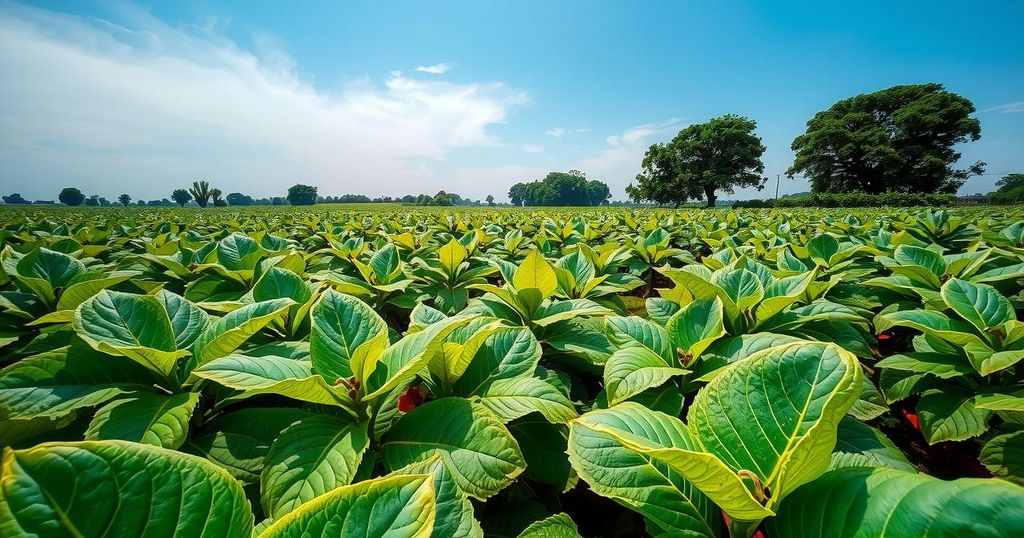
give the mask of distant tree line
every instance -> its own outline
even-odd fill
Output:
[[[592,206],[607,205],[611,194],[608,184],[595,180],[587,180],[586,175],[578,170],[571,170],[567,172],[551,172],[542,179],[526,183],[516,183],[509,189],[508,196],[513,206]]]

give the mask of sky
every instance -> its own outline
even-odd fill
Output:
[[[728,112],[754,118],[765,146],[765,190],[741,189],[723,199],[773,197],[777,184],[782,194],[809,190],[806,180],[784,176],[794,157],[789,147],[814,113],[843,98],[900,84],[938,82],[973,101],[983,128],[980,141],[962,145],[963,163],[988,162],[987,175],[968,180],[961,193],[988,192],[1003,174],[1024,171],[1024,1],[931,2],[659,1],[309,1],[302,2],[177,0],[173,2],[81,1],[0,2],[0,192],[18,192],[28,199],[54,199],[63,186],[113,199],[123,192],[142,199],[162,198],[200,178],[227,192],[242,192],[257,197],[280,196],[295,182],[316,185],[321,195],[357,193],[375,196],[446,191],[479,200],[490,194],[503,202],[512,183],[542,178],[548,171],[577,169],[610,185],[615,200],[623,199],[649,145],[670,140],[681,128]]]

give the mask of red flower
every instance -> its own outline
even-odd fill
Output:
[[[413,385],[405,392],[399,398],[397,407],[400,412],[407,413],[413,410],[425,400],[427,393],[426,388],[420,385]]]
[[[879,341],[886,341],[891,339],[893,335],[888,332],[881,332],[877,337]]]
[[[920,432],[921,430],[918,417],[915,413],[911,413],[903,409],[903,414],[915,429]]]

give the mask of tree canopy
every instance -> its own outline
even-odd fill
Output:
[[[999,203],[1019,203],[1024,202],[1024,173],[1013,173],[1005,176],[996,182],[997,190],[991,194],[993,201]]]
[[[761,189],[767,178],[762,177],[764,167],[761,158],[765,150],[760,138],[754,134],[757,125],[753,120],[735,115],[724,115],[702,123],[691,125],[682,130],[667,144],[653,144],[646,153],[642,163],[643,171],[636,178],[637,184],[627,187],[627,193],[636,201],[652,201],[659,204],[679,205],[691,199],[704,199],[709,207],[713,207],[717,198],[716,191],[732,193],[735,187],[754,187]]]
[[[296,184],[288,189],[287,200],[291,205],[314,205],[317,198],[317,188],[318,187],[300,184]]]
[[[182,207],[186,204],[192,200],[192,196],[187,190],[183,189],[175,189],[172,193],[172,199]]]
[[[70,187],[66,187],[58,194],[58,200],[62,203],[69,206],[79,206],[85,201],[86,197],[79,188]]]
[[[810,181],[814,192],[836,192],[861,191],[873,194],[889,191],[930,193],[955,193],[968,177],[984,172],[984,163],[980,161],[964,169],[953,168],[962,155],[954,149],[954,145],[980,139],[980,121],[970,116],[976,110],[971,101],[959,95],[945,90],[940,83],[902,85],[841,100],[825,111],[817,113],[807,124],[806,132],[795,139],[792,145],[797,157],[786,175],[804,174]]]
[[[608,185],[600,181],[594,180],[588,180],[583,172],[576,170],[571,170],[567,172],[551,172],[543,179],[525,183],[517,183],[510,188],[508,195],[513,205],[542,206],[594,206],[606,204],[611,195]]]

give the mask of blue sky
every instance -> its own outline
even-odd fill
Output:
[[[990,175],[970,180],[961,192],[988,192],[1002,173],[1024,171],[1024,2],[746,2],[730,1],[612,2],[607,1],[427,2],[393,1],[284,3],[243,1],[107,2],[0,2],[0,184],[29,198],[54,198],[60,187],[70,185],[111,198],[124,191],[136,198],[162,197],[197,178],[207,178],[226,193],[238,191],[260,196],[279,195],[295,181],[317,185],[322,194],[394,195],[445,190],[479,199],[491,193],[503,201],[512,182],[540,178],[549,170],[579,169],[610,184],[617,200],[638,170],[647,145],[668,140],[683,126],[729,112],[754,118],[766,146],[766,174],[772,179],[765,191],[742,190],[727,198],[774,196],[774,177],[792,164],[790,145],[812,115],[844,97],[903,83],[938,82],[974,101],[982,126],[982,140],[963,146],[964,161],[986,160]],[[782,178],[781,193],[807,190],[806,181]]]

